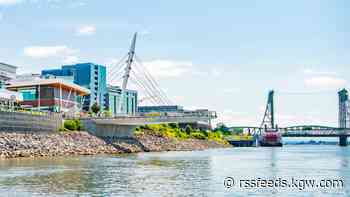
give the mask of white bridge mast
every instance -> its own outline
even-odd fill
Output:
[[[130,49],[128,53],[128,57],[127,62],[126,60],[127,65],[125,69],[125,72],[123,76],[122,90],[121,95],[121,100],[119,103],[119,109],[120,113],[123,113],[124,109],[124,105],[125,95],[126,95],[125,93],[128,81],[130,76],[131,66],[133,62],[134,59],[136,42],[137,32],[135,32],[135,33],[132,40]],[[125,112],[126,114],[126,111]]]

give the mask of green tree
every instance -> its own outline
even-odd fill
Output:
[[[91,107],[92,112],[96,114],[100,111],[100,106],[96,103],[94,103]]]
[[[190,135],[193,131],[192,127],[190,125],[186,125],[185,130],[186,134]]]

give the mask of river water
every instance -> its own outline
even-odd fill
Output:
[[[350,147],[341,147],[334,145],[287,145],[282,148],[235,148],[200,151],[181,152],[144,153],[125,155],[108,155],[54,158],[20,159],[0,160],[0,196],[144,196],[277,196],[350,196]],[[289,179],[316,179],[317,181],[325,179],[341,179],[344,183],[343,187],[322,189],[282,188],[277,187],[269,188],[239,188],[240,180],[255,179],[259,178],[264,180]],[[227,176],[235,179],[235,186],[229,189],[224,187],[224,181]]]

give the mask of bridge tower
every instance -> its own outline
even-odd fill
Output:
[[[339,122],[339,128],[342,129],[349,129],[350,127],[350,111],[349,98],[348,91],[345,89],[342,90],[338,92],[339,102],[339,116],[338,114]],[[340,135],[339,145],[342,146],[347,146],[347,136],[345,135],[341,136]]]
[[[275,127],[274,107],[274,90],[270,90],[272,91],[269,91],[267,104],[263,120],[261,124],[260,128],[265,128],[274,129]]]
[[[123,77],[122,89],[121,94],[121,100],[119,103],[119,110],[122,114],[124,110],[123,107],[123,103],[125,99],[125,94],[128,82],[130,76],[130,72],[132,68],[131,67],[134,60],[135,52],[136,41],[137,33],[135,33],[132,40],[129,52],[128,53],[128,58],[126,62],[127,64]]]

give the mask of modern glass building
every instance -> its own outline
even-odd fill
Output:
[[[86,88],[90,90],[90,95],[86,96],[84,100],[83,109],[88,111],[95,102],[103,109],[108,109],[107,94],[106,69],[106,67],[102,65],[99,65],[91,63],[79,63],[81,64],[69,65],[65,65],[60,69],[43,70],[41,74],[45,77],[50,76],[55,76],[59,78],[65,79],[69,79],[69,76],[73,76],[74,80],[73,82],[76,84]]]
[[[117,116],[119,114],[135,114],[137,111],[137,104],[138,96],[137,91],[131,90],[126,90],[123,103],[123,108],[122,106],[123,111],[120,111],[120,107],[121,95],[122,89],[118,86],[108,86],[107,100],[108,106],[109,111],[111,112],[113,116]]]
[[[15,78],[16,76],[16,72],[17,68],[18,67],[3,63],[0,63],[0,89],[2,89],[6,83],[10,80]]]

